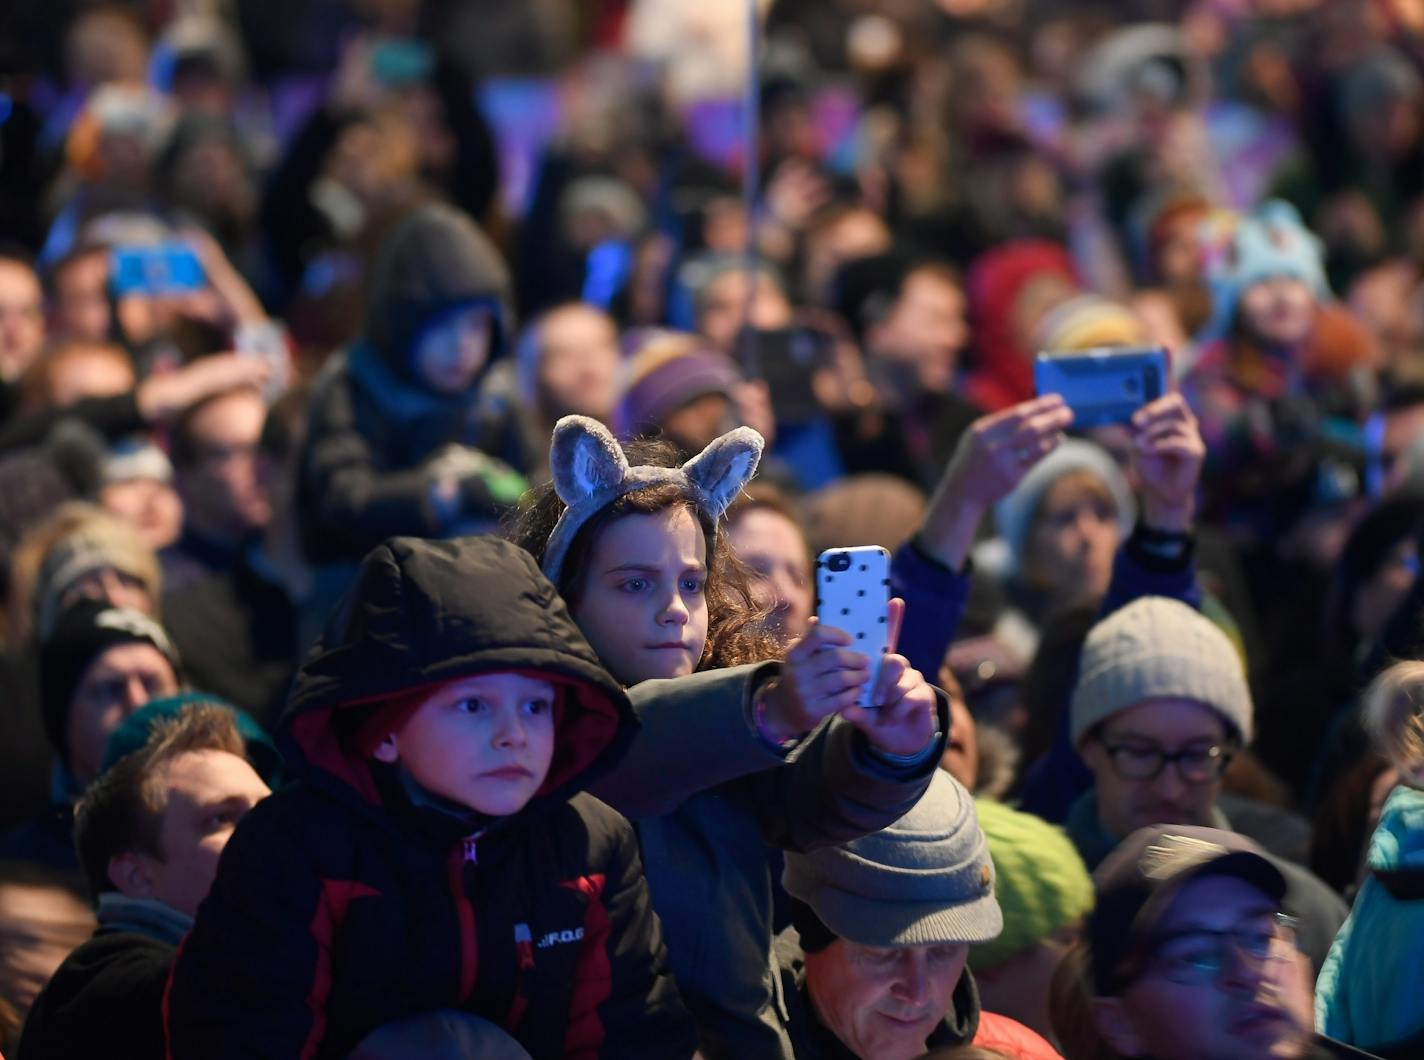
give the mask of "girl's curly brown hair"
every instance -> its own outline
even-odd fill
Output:
[[[691,513],[702,527],[707,549],[707,578],[704,586],[710,623],[698,671],[781,658],[785,649],[767,630],[768,609],[757,604],[752,594],[748,572],[726,544],[724,538],[688,490],[670,482],[635,490],[614,500],[583,524],[571,543],[556,587],[573,611],[585,588],[592,546],[603,529],[626,514],[653,514],[680,507]],[[532,554],[541,564],[550,535],[566,507],[549,482],[529,492],[505,531],[508,538]],[[644,440],[622,444],[630,465],[676,467],[682,463],[681,454],[674,445],[662,440]]]

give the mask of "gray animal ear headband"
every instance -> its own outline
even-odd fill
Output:
[[[764,438],[750,427],[739,427],[713,440],[702,452],[679,467],[630,466],[622,448],[606,426],[586,416],[566,416],[559,420],[553,432],[550,459],[554,489],[566,506],[546,544],[541,568],[552,583],[558,584],[567,552],[580,528],[594,515],[620,497],[640,489],[670,483],[685,487],[714,524],[755,474],[764,448]]]

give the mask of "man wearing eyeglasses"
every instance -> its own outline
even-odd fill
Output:
[[[1252,738],[1253,708],[1241,658],[1230,640],[1206,617],[1179,601],[1147,596],[1123,607],[1093,627],[1084,643],[1070,709],[1072,743],[1093,774],[1095,785],[1070,808],[1065,828],[1090,869],[1102,862],[1127,835],[1153,825],[1189,825],[1249,833],[1253,839],[1263,838],[1255,829],[1270,810],[1257,804],[1244,803],[1254,811],[1251,821],[1230,819],[1219,804],[1222,774],[1232,759]],[[1304,920],[1302,946],[1319,968],[1347,911],[1337,895],[1304,868],[1273,857],[1289,883],[1288,908]]]
[[[1311,974],[1308,963],[1297,947],[1299,923],[1283,912],[1288,880],[1254,843],[1236,834],[1207,828],[1172,826],[1140,829],[1121,844],[1095,872],[1096,905],[1088,926],[1088,983],[1093,1027],[1113,1052],[1124,1057],[1158,1060],[1313,1060],[1369,1055],[1313,1034]]]

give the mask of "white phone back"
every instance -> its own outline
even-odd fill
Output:
[[[857,702],[863,707],[872,706],[871,699],[879,675],[881,662],[888,649],[888,603],[890,598],[889,553],[878,545],[828,549],[819,556],[816,565],[817,589],[817,616],[821,624],[843,630],[851,636],[850,649],[865,655],[870,659],[870,676]],[[842,555],[850,560],[845,570],[832,570],[832,562]]]

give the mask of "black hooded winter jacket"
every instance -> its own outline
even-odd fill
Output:
[[[420,335],[444,315],[464,308],[483,307],[491,314],[490,362],[501,354],[513,325],[509,274],[498,250],[474,223],[450,206],[428,205],[418,208],[390,233],[374,266],[363,335],[346,351],[331,358],[313,382],[307,434],[299,467],[297,500],[304,549],[311,563],[354,562],[391,535],[449,536],[459,523],[495,519],[511,497],[485,487],[480,474],[466,475],[457,513],[440,513],[431,500],[437,476],[432,463],[452,446],[479,451],[496,460],[512,459],[523,450],[518,427],[506,409],[482,402],[479,382],[457,395],[438,393],[421,382],[412,359]],[[509,470],[496,465],[488,479],[498,482]]]
[[[651,908],[634,835],[626,819],[580,790],[619,760],[637,727],[627,695],[605,671],[528,553],[491,537],[435,542],[396,538],[375,549],[360,565],[357,582],[298,672],[279,732],[300,783],[266,799],[242,821],[222,856],[217,879],[180,951],[165,1004],[170,1058],[342,1057],[375,1028],[420,1012],[448,1008],[476,1013],[504,1027],[535,1057],[688,1057],[695,1049],[696,1035],[668,972],[661,928]],[[561,688],[553,763],[541,792],[517,815],[484,821],[411,788],[390,768],[350,754],[343,734],[374,704],[403,691],[476,673],[510,670],[540,674]]]

